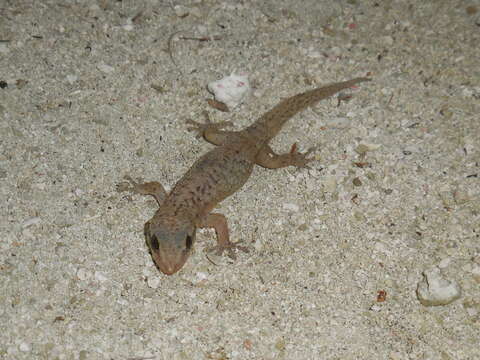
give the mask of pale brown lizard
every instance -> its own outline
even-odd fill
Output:
[[[141,194],[154,196],[160,207],[155,214],[144,226],[146,240],[155,263],[164,274],[171,275],[182,268],[192,251],[197,228],[215,228],[218,245],[214,247],[219,255],[226,249],[233,258],[235,248],[246,251],[244,247],[230,241],[226,218],[221,214],[211,212],[217,204],[241,188],[249,178],[255,164],[268,168],[279,168],[288,166],[305,167],[312,159],[307,157],[313,149],[299,154],[294,143],[290,152],[285,154],[276,155],[269,145],[270,140],[280,131],[285,122],[297,113],[318,102],[358,83],[371,80],[367,78],[358,78],[347,81],[333,84],[305,92],[283,100],[277,105],[258,119],[254,124],[240,131],[220,131],[229,122],[212,123],[208,120],[203,124],[189,120],[195,126],[190,129],[196,130],[209,142],[218,146],[198,159],[168,194],[160,183],[152,182],[141,184],[137,183],[127,176],[132,186],[125,183],[120,184],[120,190],[130,190]]]

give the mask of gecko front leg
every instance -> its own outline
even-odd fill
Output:
[[[143,195],[149,195],[153,196],[156,200],[159,206],[162,204],[167,195],[167,193],[164,188],[159,182],[155,182],[139,183],[134,180],[129,176],[125,174],[124,178],[126,181],[121,183],[117,185],[117,191],[121,192],[126,191],[137,193]]]
[[[243,246],[239,245],[242,241],[234,242],[229,241],[229,233],[228,228],[227,221],[224,215],[217,213],[210,213],[199,225],[199,227],[204,228],[214,228],[217,236],[217,245],[210,248],[206,251],[210,252],[215,251],[216,255],[222,255],[224,251],[228,251],[228,256],[232,259],[236,259],[234,249],[238,249],[244,252],[249,252],[248,248]]]
[[[274,169],[279,168],[290,166],[295,166],[299,168],[307,168],[308,163],[314,160],[314,158],[307,158],[315,149],[315,147],[310,148],[307,152],[303,153],[298,152],[296,144],[293,144],[289,153],[281,154],[277,154],[273,151],[269,145],[266,145],[260,150],[255,159],[256,164],[266,168]]]
[[[187,124],[193,125],[187,128],[188,131],[197,131],[197,138],[202,137],[207,141],[215,145],[222,145],[229,142],[228,141],[229,136],[234,132],[220,130],[233,124],[229,121],[224,121],[216,123],[211,122],[210,118],[207,112],[205,110],[203,113],[206,122],[202,123],[189,119],[187,120]]]

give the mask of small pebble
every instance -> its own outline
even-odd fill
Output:
[[[380,312],[382,310],[382,306],[378,304],[374,304],[368,309],[375,312]]]
[[[108,280],[108,279],[103,273],[99,271],[95,271],[94,276],[97,281],[103,282],[107,280]]]
[[[72,84],[76,82],[78,78],[76,75],[75,75],[70,74],[66,76],[66,79],[68,83],[72,85]]]
[[[82,197],[80,196],[84,195],[84,191],[82,189],[78,188],[77,188],[75,189],[74,189],[73,193],[78,197]]]
[[[101,63],[97,65],[97,68],[101,71],[105,73],[112,73],[114,71],[114,67],[111,66],[104,63]]]
[[[466,310],[469,316],[473,317],[477,316],[478,312],[478,310],[472,307],[468,307],[470,308],[466,308]]]
[[[175,5],[174,7],[174,11],[177,16],[181,18],[183,18],[189,15],[189,10],[187,7],[180,5]]]
[[[204,25],[198,25],[196,28],[198,33],[202,35],[208,35],[208,28]]]
[[[437,266],[424,271],[423,274],[424,278],[418,283],[417,290],[417,297],[422,305],[427,306],[438,306],[450,304],[461,296],[461,288],[457,282],[448,280],[443,277],[439,268]]]
[[[440,269],[444,269],[448,267],[448,266],[451,262],[452,259],[448,257],[443,259],[442,259],[438,265],[438,266]]]
[[[355,150],[358,154],[362,155],[368,152],[368,148],[367,146],[363,144],[359,144]]]
[[[31,347],[30,344],[26,343],[27,342],[22,342],[19,346],[20,351],[25,352],[29,352],[31,351]]]
[[[160,277],[158,276],[147,277],[147,284],[150,288],[155,289],[157,289],[159,287],[160,283]]]
[[[32,217],[26,220],[22,223],[22,228],[25,229],[33,225],[36,225],[40,223],[41,222],[41,218],[39,217]]]
[[[233,109],[238,105],[242,103],[246,96],[250,92],[251,88],[247,74],[236,74],[232,73],[231,75],[223,78],[217,81],[210,82],[207,87],[210,92],[214,94],[216,100],[223,103],[227,105],[229,109]]]
[[[298,212],[300,210],[299,206],[293,203],[284,203],[283,205],[283,209],[294,212]]]
[[[255,250],[256,251],[261,251],[264,247],[264,242],[259,238],[261,237],[257,237],[255,240],[254,244],[253,242],[253,246]]]
[[[403,354],[402,354],[398,352],[391,352],[389,355],[389,359],[392,360],[399,360],[404,359]]]
[[[208,277],[207,273],[203,272],[197,272],[196,275],[198,280],[200,281],[208,279]]]
[[[7,54],[9,51],[8,45],[5,43],[0,43],[0,53],[5,54]]]
[[[358,154],[362,155],[370,151],[374,151],[380,148],[381,146],[380,144],[366,143],[360,143],[355,150]]]

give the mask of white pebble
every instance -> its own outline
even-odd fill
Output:
[[[439,262],[438,266],[440,269],[444,269],[448,267],[448,266],[451,262],[451,258],[448,257],[443,259]]]
[[[464,88],[463,90],[462,88],[462,96],[467,97],[472,97],[474,95],[474,91],[472,87],[472,89],[468,88]]]
[[[382,146],[381,144],[369,143],[363,143],[368,147],[369,151],[374,151],[378,149]]]
[[[422,305],[427,306],[437,306],[450,304],[461,296],[461,288],[457,282],[448,280],[443,277],[439,268],[438,267],[434,267],[423,272],[424,277],[423,280],[418,283],[417,290],[417,296]]]
[[[263,249],[264,245],[263,240],[258,237],[257,237],[254,242],[253,246],[256,251],[261,251]]]
[[[30,352],[31,348],[30,344],[26,343],[27,342],[22,342],[19,346],[20,351],[25,352]]]
[[[78,188],[74,189],[73,193],[74,191],[74,193],[77,197],[81,197],[84,193],[85,192],[81,189]]]
[[[33,225],[36,225],[40,223],[41,222],[41,218],[39,217],[32,217],[26,220],[22,223],[22,228],[25,229]]]
[[[9,49],[6,43],[0,43],[0,53],[5,54],[7,54],[9,51]]]
[[[470,307],[466,309],[467,312],[469,316],[473,317],[477,316],[478,312],[478,310],[472,307]]]
[[[299,206],[293,203],[284,203],[282,208],[288,211],[297,212],[300,210]]]
[[[66,79],[68,83],[72,85],[72,84],[76,82],[78,78],[76,75],[75,75],[70,74],[66,76]]]
[[[227,105],[230,110],[234,108],[241,103],[242,103],[246,96],[250,91],[250,85],[247,73],[238,75],[233,73],[231,75],[217,81],[210,82],[207,87],[209,91],[213,93],[216,100],[223,103]]]
[[[158,276],[154,276],[152,277],[148,277],[147,280],[147,284],[150,288],[157,289],[159,287],[160,283],[160,277]]]
[[[129,302],[124,298],[118,298],[118,300],[116,301],[119,305],[124,306],[128,306],[129,304]]]
[[[101,63],[97,65],[97,68],[101,71],[105,73],[110,73],[114,71],[114,68],[111,66],[104,63]]]
[[[107,280],[108,280],[108,279],[103,273],[99,271],[95,271],[94,276],[97,281],[103,282]]]
[[[208,32],[208,28],[204,25],[198,25],[196,28],[198,33],[202,35],[206,35]]]
[[[182,18],[188,16],[189,14],[189,10],[187,7],[180,5],[175,5],[174,8],[175,13],[178,17]]]
[[[197,272],[196,275],[199,281],[205,280],[209,277],[208,276],[206,273],[202,272]]]
[[[382,310],[382,306],[381,306],[377,304],[374,304],[368,309],[375,312],[380,312]]]

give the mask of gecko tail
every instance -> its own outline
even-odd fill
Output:
[[[372,80],[370,78],[360,77],[343,82],[335,83],[301,93],[283,100],[269,111],[264,114],[253,124],[245,130],[252,136],[256,137],[263,145],[276,136],[286,122],[297,113],[305,109],[314,105],[321,100],[328,98],[342,90],[349,88],[359,83]]]

